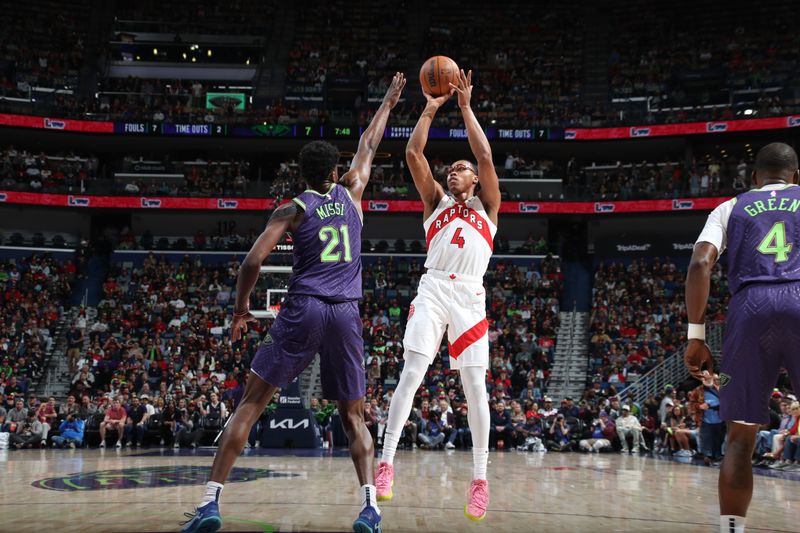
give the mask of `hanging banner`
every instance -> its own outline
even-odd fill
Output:
[[[84,208],[227,210],[270,210],[276,207],[276,200],[269,198],[210,198],[164,197],[98,196],[73,194],[69,195],[6,191],[0,191],[0,204],[22,204],[48,206]],[[572,214],[603,215],[628,213],[690,211],[710,211],[729,198],[722,197],[689,199],[604,202],[504,202],[499,209],[501,213],[538,215],[559,214]],[[363,200],[362,207],[365,212],[380,213],[423,212],[422,201],[393,200]]]
[[[302,139],[358,139],[363,131],[361,127],[347,127],[323,125],[293,125],[260,123],[247,125],[192,123],[100,121],[77,120],[23,115],[0,114],[0,126],[6,126],[72,132],[97,133],[111,133],[121,135],[168,135],[244,137],[282,137]],[[633,139],[670,136],[703,135],[764,130],[780,130],[800,126],[800,114],[789,116],[740,120],[600,128],[542,128],[508,129],[489,127],[484,130],[490,141],[542,142],[555,141],[591,141]],[[432,127],[429,132],[430,139],[466,140],[466,130],[462,128],[448,128]],[[206,106],[226,105],[241,96],[241,106],[237,103],[235,109],[243,109],[245,94],[235,93],[208,93]],[[384,138],[403,140],[408,138],[413,130],[413,126],[388,126],[384,133]]]

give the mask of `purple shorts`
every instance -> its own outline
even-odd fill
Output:
[[[745,286],[732,297],[728,309],[720,372],[720,415],[723,420],[763,424],[769,422],[769,399],[782,366],[788,370],[794,386],[800,388],[800,282],[787,282],[783,283],[761,283]]]
[[[331,400],[355,400],[365,396],[364,348],[362,334],[362,326],[357,301],[329,303],[311,296],[299,295],[288,295],[284,301],[281,310],[253,359],[251,369],[266,382],[280,388],[285,388],[312,362],[316,354],[320,353],[322,391],[324,398]]]

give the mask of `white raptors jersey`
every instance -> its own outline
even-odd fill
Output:
[[[458,204],[451,196],[445,195],[429,218],[425,220],[423,225],[426,232],[427,250],[426,268],[452,273],[481,278],[485,275],[493,249],[493,241],[497,228],[489,219],[480,199],[474,195],[463,204]]]

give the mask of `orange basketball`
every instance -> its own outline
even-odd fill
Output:
[[[420,71],[420,81],[423,91],[428,94],[435,97],[441,96],[447,94],[451,90],[449,83],[456,83],[457,77],[459,72],[459,68],[455,61],[448,57],[444,56],[433,56],[425,61]]]

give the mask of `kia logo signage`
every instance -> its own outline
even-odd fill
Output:
[[[270,429],[281,429],[292,430],[301,428],[304,429],[309,429],[309,420],[305,419],[297,421],[291,418],[287,418],[279,421],[277,420],[270,420]]]

